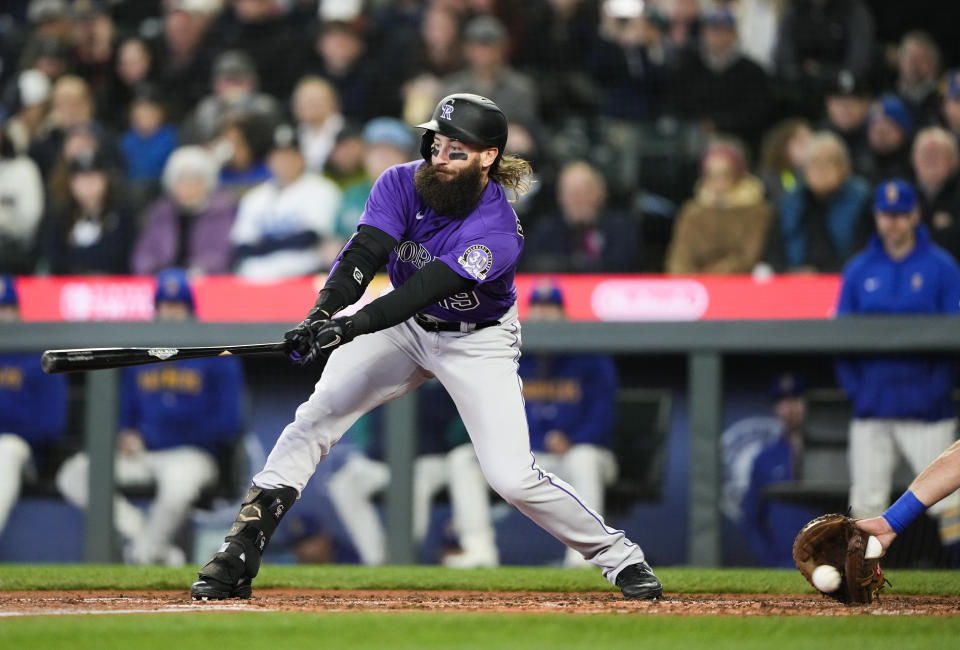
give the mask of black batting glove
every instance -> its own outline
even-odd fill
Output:
[[[302,321],[292,329],[284,333],[284,340],[286,344],[286,352],[289,358],[295,363],[300,364],[305,363],[304,359],[309,353],[315,339],[315,328],[324,320],[319,320],[315,321],[308,317]]]
[[[334,319],[314,320],[307,319],[285,335],[285,339],[289,342],[288,355],[297,365],[307,365],[321,360],[325,361],[332,351],[338,347],[353,340],[357,333],[352,317],[342,317]]]

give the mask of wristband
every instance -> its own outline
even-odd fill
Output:
[[[911,490],[907,490],[899,499],[884,512],[882,516],[896,533],[900,534],[906,527],[910,523],[919,515],[925,511],[929,507],[920,502]]]

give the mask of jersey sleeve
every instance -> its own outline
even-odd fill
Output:
[[[857,297],[857,287],[858,277],[854,270],[848,267],[843,274],[840,290],[836,307],[836,316],[843,316],[850,315],[858,312]]]
[[[514,269],[522,250],[522,240],[518,235],[510,233],[492,233],[480,235],[464,240],[451,250],[438,258],[463,277],[480,283],[489,282]]]
[[[942,278],[942,284],[938,298],[940,313],[952,315],[960,314],[960,268],[951,258],[945,262]]]
[[[401,174],[399,167],[392,167],[385,172],[375,181],[358,224],[372,226],[388,234],[398,241],[402,240],[402,236],[406,230],[406,215],[409,211],[407,192],[403,191],[405,179]]]

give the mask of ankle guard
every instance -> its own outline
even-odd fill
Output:
[[[225,544],[201,573],[230,585],[244,577],[252,578],[257,575],[260,567],[262,554],[283,516],[295,502],[297,498],[297,491],[291,487],[268,489],[253,486],[248,491],[235,521],[225,539]]]

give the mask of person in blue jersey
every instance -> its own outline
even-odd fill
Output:
[[[888,506],[892,487],[892,477],[899,455],[903,456],[914,472],[919,472],[955,441],[957,420],[951,397],[955,382],[956,363],[941,354],[840,357],[835,364],[838,382],[853,402],[853,417],[850,427],[849,456],[851,474],[850,507],[854,518],[877,517]],[[876,231],[866,249],[851,260],[845,269],[837,310],[838,319],[854,315],[935,314],[957,315],[960,311],[960,266],[947,252],[935,245],[921,219],[916,190],[903,179],[889,179],[877,185],[874,202]],[[960,494],[954,493],[930,508],[929,512],[940,519],[941,541],[949,545],[960,541]]]
[[[457,93],[441,99],[428,122],[421,124],[420,160],[389,167],[375,182],[356,232],[340,254],[306,319],[285,334],[291,359],[300,364],[324,363],[314,391],[281,433],[261,472],[257,473],[220,551],[200,570],[190,590],[193,599],[249,598],[265,547],[288,509],[293,506],[318,465],[357,418],[383,403],[408,393],[435,376],[453,399],[470,436],[484,476],[496,492],[547,531],[591,561],[628,598],[659,599],[663,587],[646,562],[643,550],[620,530],[613,529],[567,482],[541,468],[532,454],[517,367],[520,356],[520,326],[517,318],[515,272],[524,243],[523,230],[509,201],[525,194],[533,173],[528,162],[506,152],[509,120],[493,101],[475,94]],[[350,315],[337,315],[360,298],[376,271],[385,264],[392,289]]]
[[[19,496],[22,482],[36,477],[38,468],[51,458],[57,446],[62,443],[66,433],[67,405],[67,383],[64,375],[47,375],[41,370],[38,353],[0,353],[0,533],[2,533],[11,511]],[[18,294],[13,277],[2,275],[0,279],[0,322],[15,322],[20,320]]]
[[[818,514],[802,504],[771,499],[764,496],[764,489],[775,483],[800,480],[803,476],[803,457],[806,417],[806,384],[802,377],[792,373],[782,373],[775,381],[771,391],[774,413],[780,425],[780,436],[764,445],[753,461],[748,486],[743,498],[741,521],[745,537],[753,554],[764,566],[793,568],[792,546],[797,531]]]
[[[241,364],[235,357],[215,357],[149,365],[125,369],[121,379],[119,425],[115,454],[115,480],[118,486],[155,485],[156,494],[146,514],[119,494],[115,500],[114,523],[125,542],[124,555],[128,563],[183,565],[186,553],[174,543],[174,535],[186,520],[190,508],[205,488],[215,484],[218,478],[217,454],[240,434],[243,423],[242,406],[244,383]],[[194,301],[186,274],[178,269],[168,269],[157,275],[156,320],[170,322],[185,321],[193,317]],[[69,458],[58,472],[57,485],[65,499],[84,509],[88,502],[88,457],[82,453]]]

